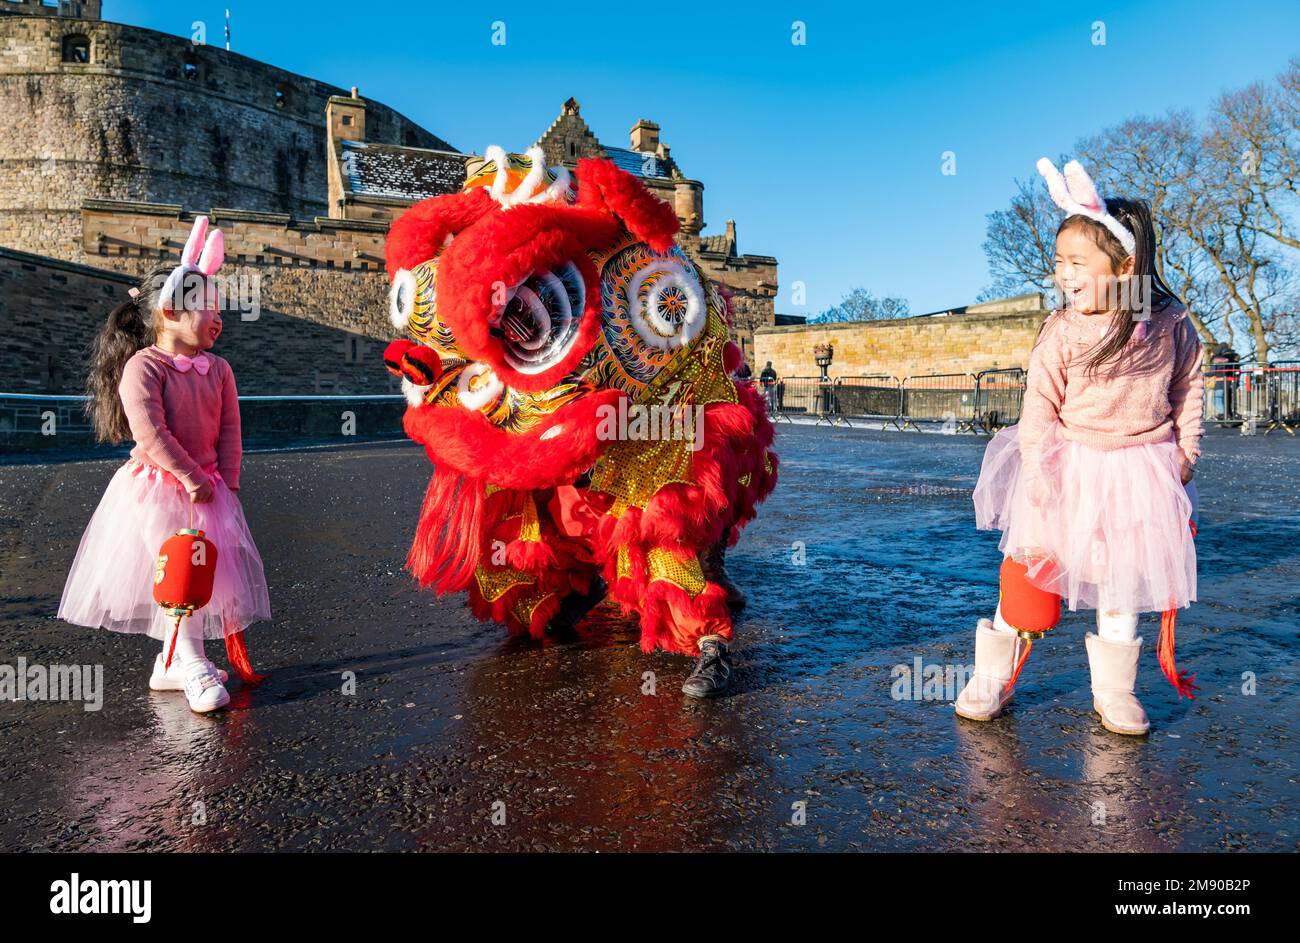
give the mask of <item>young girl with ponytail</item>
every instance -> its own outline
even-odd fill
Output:
[[[234,376],[226,360],[209,352],[222,331],[212,278],[222,262],[223,239],[216,228],[204,243],[208,220],[197,218],[179,265],[156,268],[110,314],[94,344],[88,383],[90,413],[100,442],[135,441],[129,460],[115,472],[85,532],[66,583],[57,616],[72,623],[149,636],[162,642],[149,682],[152,690],[183,690],[193,711],[205,713],[228,705],[227,676],[205,656],[204,638],[225,638],[232,667],[250,684],[260,680],[248,663],[242,632],[250,623],[271,617],[264,570],[238,499],[242,451],[240,417]],[[177,626],[154,601],[152,593],[158,549],[169,536],[184,528],[202,529],[219,551],[211,601]]]
[[[1140,612],[1164,612],[1158,649],[1160,666],[1181,695],[1193,696],[1192,678],[1176,668],[1174,654],[1175,613],[1196,599],[1195,488],[1193,481],[1202,432],[1202,344],[1182,305],[1160,276],[1156,261],[1156,237],[1149,207],[1138,199],[1102,199],[1083,168],[1072,160],[1061,173],[1045,158],[1037,164],[1054,200],[1066,214],[1055,239],[1055,278],[1066,304],[1045,319],[1030,359],[1020,423],[997,434],[987,448],[974,497],[977,526],[1002,531],[1001,599],[993,620],[981,619],[976,632],[974,675],[955,703],[958,715],[986,722],[1002,713],[1033,641],[1059,620],[1060,607],[1096,609],[1097,632],[1085,636],[1094,708],[1107,730],[1132,736],[1148,733],[1149,720],[1135,693],[1142,640],[1137,634]]]

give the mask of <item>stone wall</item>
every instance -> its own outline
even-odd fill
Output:
[[[684,247],[708,277],[724,286],[729,298],[733,322],[731,338],[741,349],[748,363],[754,367],[755,333],[757,329],[773,325],[775,318],[775,299],[778,289],[777,260],[771,257],[747,255],[726,257],[720,254],[701,252],[699,239],[687,236],[680,239]]]
[[[382,349],[396,332],[385,318],[387,279],[377,267],[345,269],[272,263],[240,265],[237,261],[222,268],[222,276],[258,276],[261,306],[255,320],[244,320],[239,311],[223,311],[223,333],[214,352],[230,360],[243,395],[375,394],[400,392],[398,382],[383,368]],[[86,350],[110,309],[126,297],[127,288],[157,263],[157,256],[117,255],[100,258],[103,268],[93,268],[0,248],[0,323],[5,324],[5,346],[0,352],[0,392],[83,393]]]
[[[327,146],[323,119],[328,98],[347,91],[209,45],[195,46],[186,38],[98,20],[13,14],[0,2],[0,246],[81,262],[80,213],[84,200],[104,199],[180,204],[188,208],[219,206],[303,216],[327,215]],[[367,139],[377,142],[450,150],[450,145],[380,103],[367,101]],[[62,62],[63,38],[82,34],[90,41],[90,63]],[[209,23],[214,41],[220,24]]]
[[[826,342],[833,344],[834,356],[830,377],[886,374],[901,379],[929,374],[973,373],[992,368],[1027,367],[1029,355],[1046,310],[977,311],[885,321],[758,328],[754,335],[754,363],[759,371],[769,359],[781,377],[818,377],[819,371],[813,360],[813,346]]]
[[[85,347],[108,313],[123,299],[133,280],[124,275],[0,248],[0,324],[4,324],[4,340],[0,358],[0,393],[83,393]]]

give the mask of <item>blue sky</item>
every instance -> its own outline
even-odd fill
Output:
[[[543,133],[568,97],[577,97],[587,122],[604,143],[626,147],[628,129],[640,117],[655,119],[683,172],[705,183],[706,232],[720,232],[728,217],[736,219],[741,250],[780,258],[779,312],[814,315],[856,286],[908,298],[915,314],[970,302],[990,281],[981,247],[987,213],[1003,207],[1039,156],[1067,153],[1076,140],[1130,116],[1207,107],[1220,92],[1276,76],[1300,50],[1300,3],[1186,2],[1037,4],[1008,3],[983,11],[968,3],[899,5],[748,2],[740,5],[616,2],[603,5],[364,3],[274,3],[231,0],[233,51],[382,100],[467,152],[495,143],[520,151]],[[209,43],[221,44],[225,3],[104,0],[104,18],[188,36],[194,21],[206,22]],[[797,280],[806,284],[806,306],[794,305],[790,290]],[[791,43],[793,22],[806,23],[806,46]],[[943,152],[956,153],[956,175],[941,174]],[[491,44],[493,21],[505,22],[505,46]],[[1095,21],[1105,23],[1106,46],[1092,44]]]

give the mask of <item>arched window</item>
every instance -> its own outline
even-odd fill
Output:
[[[283,85],[279,85],[275,88],[274,97],[275,106],[282,109],[285,105],[287,101],[287,87]]]
[[[187,52],[183,65],[183,75],[186,80],[197,80],[199,77],[199,64],[196,56]]]
[[[82,34],[71,34],[63,37],[61,58],[64,63],[86,64],[90,62],[90,41],[88,37]]]

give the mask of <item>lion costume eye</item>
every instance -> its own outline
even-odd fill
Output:
[[[558,268],[532,276],[513,290],[500,316],[500,325],[504,334],[504,359],[510,367],[524,374],[538,374],[557,363],[569,352],[577,335],[585,303],[585,286],[580,271],[570,262]]]
[[[655,258],[651,259],[632,276],[627,288],[630,321],[634,329],[645,343],[659,350],[684,347],[693,340],[704,326],[707,308],[700,283],[695,274],[674,258]]]
[[[414,274],[406,269],[401,269],[395,274],[389,294],[389,311],[391,323],[400,330],[406,329],[414,308],[417,286]]]

